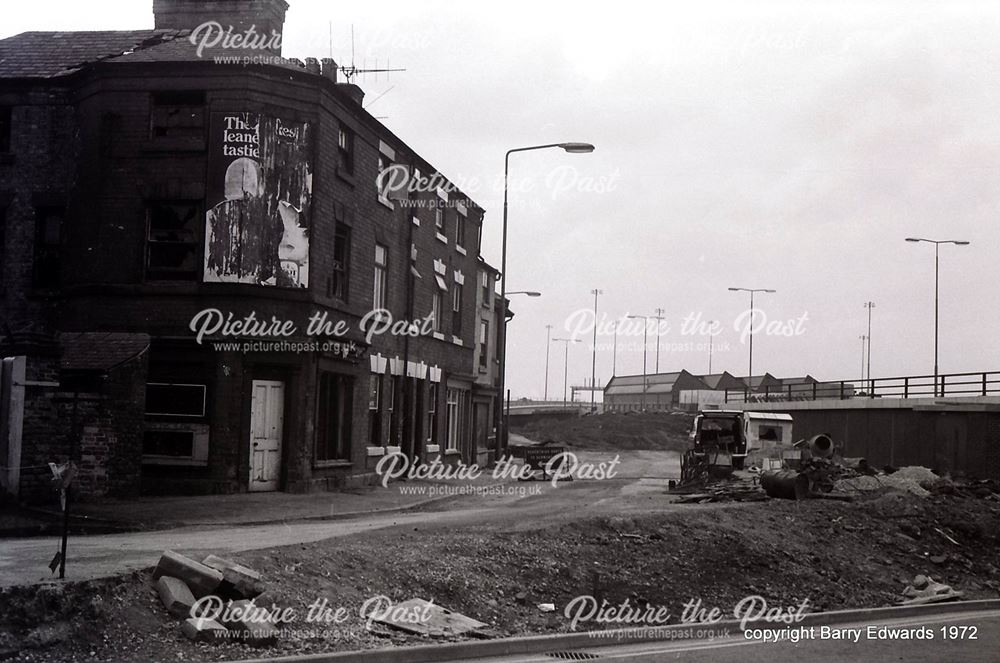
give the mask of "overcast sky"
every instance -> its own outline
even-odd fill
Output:
[[[777,289],[756,301],[768,321],[787,322],[795,337],[760,333],[754,339],[754,372],[836,379],[860,377],[867,301],[874,300],[872,376],[930,373],[933,368],[934,251],[932,245],[903,243],[906,236],[970,239],[971,247],[941,247],[941,372],[994,370],[999,316],[997,243],[1000,238],[1000,8],[994,3],[750,3],[548,2],[508,0],[502,3],[290,0],[284,53],[293,57],[328,57],[331,21],[334,59],[349,64],[351,25],[355,26],[357,65],[406,67],[389,79],[362,79],[370,111],[455,182],[483,182],[471,195],[487,210],[486,258],[499,266],[502,158],[508,148],[560,141],[588,141],[598,146],[590,156],[544,151],[513,156],[508,288],[542,290],[540,299],[514,298],[516,317],[510,325],[508,381],[515,396],[543,394],[546,323],[562,338],[575,311],[593,307],[592,288],[603,289],[598,308],[612,320],[663,308],[670,329],[661,336],[660,370],[707,371],[708,355],[704,337],[681,333],[686,315],[721,321],[712,368],[745,375],[748,350],[735,326],[749,305],[747,296],[727,291],[730,286]],[[36,0],[2,7],[0,37],[27,30],[151,28],[151,0],[72,1]],[[618,374],[642,373],[642,334],[619,339]],[[569,382],[578,384],[591,375],[590,332],[570,349]],[[549,397],[562,397],[563,346],[552,346]],[[598,378],[611,377],[611,333],[599,336]],[[651,334],[648,361],[652,372],[655,353]]]

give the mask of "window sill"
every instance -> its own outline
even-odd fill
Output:
[[[460,254],[464,256],[468,255],[466,250],[463,246],[456,244],[456,251]]]
[[[386,455],[401,454],[401,447],[397,446],[389,446],[385,447],[385,451]]]
[[[436,239],[441,242],[447,245],[448,244],[448,240],[447,236],[444,235],[439,232],[436,232]]]
[[[452,338],[452,343],[459,346],[464,346],[464,344],[461,338],[453,335]]]
[[[433,337],[436,339],[444,341],[445,337],[443,333],[435,331],[434,333],[433,331]]]
[[[448,449],[444,452],[446,456],[456,456],[461,454],[461,451],[457,449]]]
[[[353,467],[353,463],[348,460],[329,460],[327,461],[315,461],[313,467],[317,469],[332,468],[348,468]]]
[[[434,444],[428,444],[426,447],[426,452],[429,454],[440,454],[440,445]]]
[[[179,458],[155,456],[143,456],[142,461],[143,465],[175,466],[184,467],[208,467],[208,460],[199,460],[191,458]]]
[[[385,447],[366,447],[366,453],[367,457],[375,457],[384,456],[386,452]]]
[[[381,194],[378,194],[378,202],[384,206],[391,210],[395,209],[393,202]]]

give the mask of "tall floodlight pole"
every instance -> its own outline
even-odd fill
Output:
[[[712,356],[714,336],[715,335],[714,331],[710,332],[709,349],[708,374],[712,374]],[[717,323],[714,320],[709,322],[710,330],[714,330],[714,325]]]
[[[632,319],[639,319],[643,320],[644,326],[643,330],[644,332],[643,336],[644,340],[643,347],[643,387],[641,397],[641,408],[644,412],[646,408],[647,374],[647,350],[648,342],[647,337],[649,316],[633,315],[628,315],[627,318]]]
[[[867,343],[867,352],[866,369],[868,380],[871,381],[871,370],[870,366],[871,354],[871,341],[872,319],[872,311],[876,306],[873,301],[867,301],[864,305],[868,312],[868,320]]]
[[[565,344],[564,371],[564,400],[563,398],[564,408],[568,407],[568,350],[570,343],[575,343],[582,342],[578,339],[566,338],[554,338],[551,342],[561,342]]]
[[[866,343],[868,339],[867,335],[862,335],[858,337],[862,343],[861,371],[861,377],[863,382],[865,379],[865,367],[866,347]]]
[[[649,318],[657,321],[656,336],[656,341],[655,373],[659,375],[659,371],[660,341],[659,343],[660,335],[660,322],[665,319],[663,315],[666,311],[661,308],[655,308],[654,315]]]
[[[553,148],[559,148],[570,153],[589,153],[594,151],[594,146],[588,143],[564,142],[516,148],[507,151],[505,155],[504,170],[504,194],[502,218],[501,293],[502,316],[500,329],[501,337],[498,345],[500,350],[499,375],[499,389],[500,399],[504,398],[505,391],[507,299],[506,282],[507,271],[506,267],[507,257],[509,175],[509,161],[512,154],[520,152]],[[502,407],[498,407],[496,418],[497,435],[496,446],[496,456],[499,457],[507,445],[507,432],[503,424]]]
[[[754,304],[754,295],[757,293],[775,293],[777,290],[769,289],[756,289],[731,287],[727,290],[737,292],[749,292],[750,294],[749,347],[748,386],[752,391],[753,363],[753,333],[755,313]]]
[[[546,325],[547,334],[546,349],[545,374],[544,391],[543,400],[548,401],[548,391],[549,365],[549,360],[551,341],[551,330],[553,329],[553,325]]]
[[[613,349],[613,368],[612,377],[616,377],[617,357],[617,346],[618,324],[617,320],[614,324]]]
[[[935,248],[935,287],[934,320],[935,337],[934,342],[934,396],[937,398],[939,386],[938,382],[939,372],[938,358],[939,342],[939,247],[943,244],[953,244],[959,246],[965,246],[971,243],[965,240],[938,240],[910,237],[905,239],[908,242],[925,242],[934,244]]]
[[[596,394],[595,390],[596,384],[596,352],[598,317],[598,296],[604,293],[599,289],[594,289],[590,291],[594,296],[594,322],[593,337],[592,360],[591,392],[591,412],[596,412],[596,407],[595,402]]]

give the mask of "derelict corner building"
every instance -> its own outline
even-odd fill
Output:
[[[154,0],[155,28],[135,31],[28,32],[0,41],[0,357],[4,357],[0,422],[0,482],[4,491],[27,501],[53,498],[50,463],[72,459],[78,465],[77,490],[81,496],[323,490],[372,481],[375,464],[387,453],[400,451],[412,459],[489,463],[497,454],[498,327],[501,309],[494,285],[498,272],[479,257],[484,211],[362,107],[363,90],[341,79],[333,59],[280,60],[280,39],[255,49],[199,48],[190,32],[207,21],[267,35],[280,34],[288,4],[282,0]],[[199,343],[189,325],[206,308],[228,315],[294,321],[293,337],[225,338],[210,334]],[[428,320],[428,333],[420,336],[381,334],[366,338],[361,322],[375,309],[386,309],[395,320]],[[435,176],[441,186],[388,189],[377,176],[387,170],[404,172],[410,182]],[[304,333],[312,315],[350,330],[333,338]]]

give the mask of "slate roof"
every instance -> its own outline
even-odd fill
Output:
[[[53,78],[67,75],[79,70],[85,64],[117,57],[129,51],[139,51],[187,35],[187,31],[147,29],[132,31],[25,32],[0,41],[0,78]]]
[[[87,64],[100,61],[109,62],[212,62],[216,56],[233,57],[267,58],[267,64],[303,71],[305,65],[296,59],[271,59],[275,54],[257,49],[241,49],[206,48],[199,57],[197,46],[188,39],[190,30],[154,29],[130,31],[27,32],[0,40],[0,78],[56,78],[74,73]]]
[[[142,333],[90,332],[59,333],[59,342],[61,347],[60,368],[64,370],[107,370],[126,362],[144,352],[150,345],[150,335]]]

